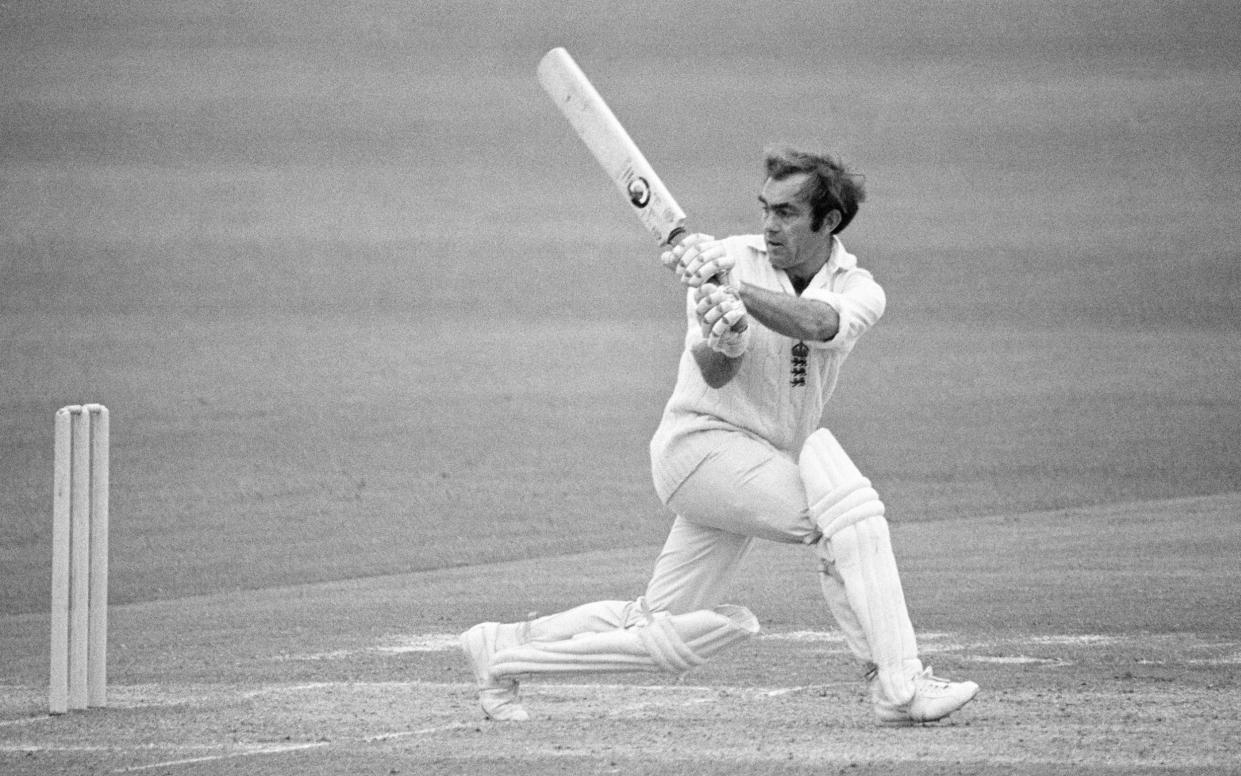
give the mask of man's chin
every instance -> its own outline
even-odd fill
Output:
[[[769,262],[775,269],[784,270],[788,268],[791,264],[787,252],[780,250],[768,251],[768,258]]]

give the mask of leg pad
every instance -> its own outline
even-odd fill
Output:
[[[542,674],[569,674],[615,672],[658,671],[681,674],[703,663],[715,654],[734,643],[759,632],[758,621],[748,609],[738,606],[721,606],[678,615],[661,612],[651,614],[646,622],[633,627],[586,633],[555,641],[532,641],[495,653],[491,665],[491,673],[496,678]]]
[[[878,666],[878,689],[887,703],[904,704],[913,696],[913,676],[920,668],[914,631],[908,613],[890,539],[884,505],[871,485],[828,429],[819,429],[807,439],[798,463],[809,505],[809,513],[821,536],[816,547],[821,560],[823,593],[854,654]]]
[[[850,525],[869,518],[884,515],[884,505],[868,479],[864,477],[828,429],[819,429],[807,439],[800,456],[799,467],[806,492],[810,515],[822,536],[829,537]]]
[[[858,522],[823,540],[818,547],[823,558],[842,582],[848,605],[866,638],[871,660],[877,665],[879,686],[887,699],[898,704],[908,702],[913,693],[912,676],[921,669],[914,630],[908,614],[902,586],[891,545],[887,521],[880,516]]]

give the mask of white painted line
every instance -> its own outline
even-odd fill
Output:
[[[55,715],[45,714],[41,714],[38,716],[7,720],[0,720],[0,727],[12,726],[28,724],[50,720],[55,718]]]
[[[278,744],[240,745],[234,750],[218,754],[182,758],[123,768],[112,772],[117,773],[130,773],[158,769],[251,757],[283,754],[327,747],[351,742],[376,743],[473,728],[477,724],[455,724],[382,734],[352,739],[294,744]],[[54,751],[67,751],[66,747],[57,747]],[[95,746],[92,751],[103,749]],[[171,747],[186,749],[193,747]]]
[[[37,754],[66,752],[93,753],[117,751],[115,746],[71,745],[43,746],[35,744],[15,744],[13,745],[0,745],[0,753],[21,754]]]
[[[777,697],[791,694],[808,689],[804,686],[774,689],[763,693],[768,697]]]
[[[296,685],[273,685],[261,687],[243,694],[242,696],[248,699],[257,697],[274,692],[286,693],[322,689],[328,687],[336,686],[340,683],[319,682]]]
[[[336,650],[327,652],[279,655],[272,659],[282,662],[346,660],[361,654],[401,654],[451,651],[459,648],[458,636],[454,634],[425,634],[415,635],[394,636],[386,638],[378,645],[351,650]]]
[[[345,649],[314,653],[297,653],[274,656],[273,660],[282,662],[303,661],[325,661],[349,659],[361,654],[399,654],[455,651],[459,649],[459,634],[421,634],[417,635],[398,635],[385,638],[380,644],[351,650]],[[810,631],[793,631],[774,633],[761,633],[758,638],[764,640],[817,643],[844,643],[843,635],[838,632]],[[932,640],[944,634],[923,634],[920,638]]]
[[[131,766],[114,771],[114,773],[125,773],[142,771],[175,766],[212,762],[245,757],[279,754],[328,746],[330,742],[312,742],[314,743],[274,745],[240,745],[239,749],[221,754],[165,761],[137,766]]]
[[[1020,639],[1024,642],[1040,645],[1065,646],[1112,645],[1121,640],[1114,636],[1102,635],[1080,634],[1078,635],[1059,635],[1027,636]]]
[[[1060,667],[1065,667],[1073,665],[1073,661],[1051,658],[1040,658],[1022,655],[1008,656],[962,655],[958,657],[965,661],[1006,665],[1020,665],[1025,664],[1044,665]]]
[[[411,731],[404,731],[371,736],[360,739],[363,743],[375,743],[411,737],[428,735],[445,732],[475,728],[478,724],[464,724],[459,723],[455,724],[428,728]]]
[[[1114,646],[1134,639],[1120,636],[1096,634],[1057,634],[1003,637],[989,641],[962,641],[956,634],[937,632],[922,632],[917,635],[925,655],[947,652],[1001,650],[1007,646],[1072,647],[1085,648]],[[272,659],[279,661],[332,661],[352,659],[364,654],[395,655],[421,653],[450,652],[459,650],[458,635],[442,633],[438,634],[395,635],[384,638],[379,644],[352,650],[339,650],[317,653],[279,655]],[[797,631],[762,633],[757,636],[759,640],[779,643],[844,645],[844,637],[839,631]],[[974,654],[961,657],[978,662],[1061,665],[1071,664],[1058,659],[1029,657],[1021,654],[988,656]],[[1223,658],[1205,660],[1205,664],[1235,665],[1241,658],[1234,654]],[[1233,641],[1195,646],[1199,648],[1235,648]]]
[[[844,636],[837,632],[807,631],[793,631],[787,632],[759,633],[758,639],[768,641],[783,641],[805,643],[844,643]]]
[[[398,641],[394,643],[374,648],[377,652],[397,654],[416,652],[427,652],[446,651],[459,649],[459,643],[458,636],[454,634],[438,634],[418,637],[412,637]]]

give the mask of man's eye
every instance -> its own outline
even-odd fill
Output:
[[[778,219],[782,221],[788,221],[796,217],[796,213],[791,208],[780,206],[773,207],[761,204],[760,208],[763,216],[773,215]]]

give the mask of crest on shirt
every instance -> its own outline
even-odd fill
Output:
[[[799,342],[792,347],[791,377],[790,384],[794,387],[804,387],[805,385],[809,347],[803,342]]]

